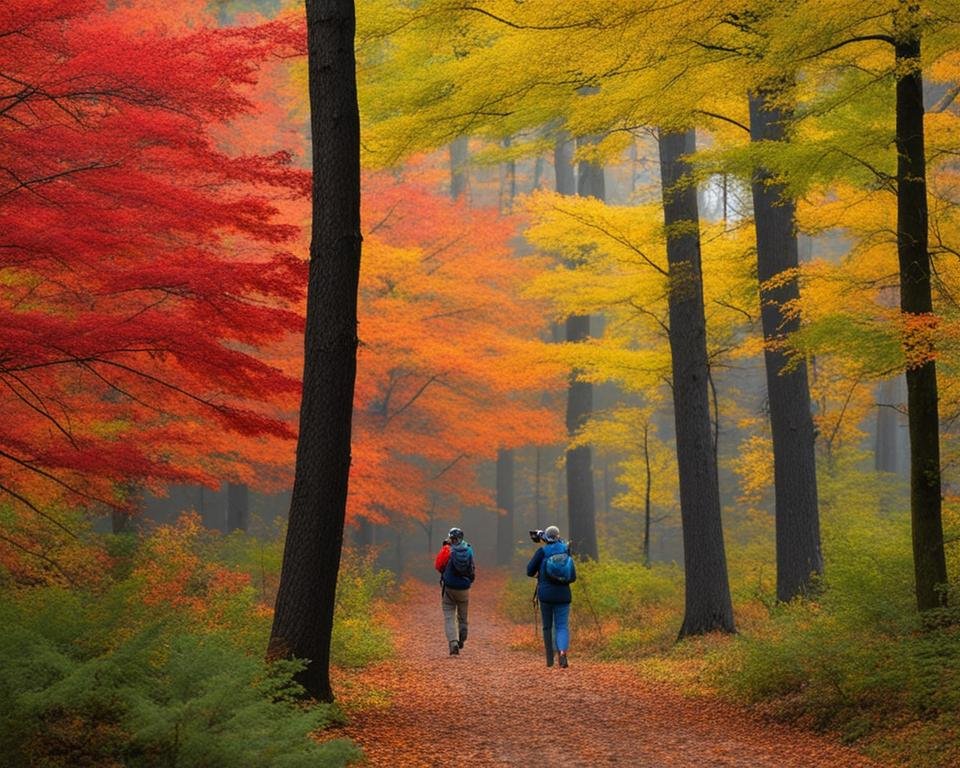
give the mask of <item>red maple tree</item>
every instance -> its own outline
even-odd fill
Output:
[[[2,545],[21,556],[48,557],[50,544],[40,540],[38,525],[53,536],[65,536],[56,505],[124,505],[123,487],[229,476],[241,455],[270,455],[266,441],[292,438],[286,414],[295,408],[299,381],[264,359],[262,348],[302,329],[303,261],[288,251],[298,228],[276,221],[274,199],[306,196],[310,176],[292,166],[284,152],[265,156],[228,154],[219,147],[214,134],[253,107],[249,94],[263,60],[302,48],[302,30],[284,21],[234,28],[151,26],[157,19],[132,7],[95,0],[9,0],[0,5],[0,261],[0,321],[6,330],[0,344],[2,500],[22,514],[22,527],[6,526]]]

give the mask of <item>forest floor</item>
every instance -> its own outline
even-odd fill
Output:
[[[518,627],[497,613],[497,600],[504,582],[488,575],[471,589],[469,637],[459,656],[450,656],[444,636],[439,587],[414,581],[405,585],[403,599],[390,607],[396,654],[388,661],[357,672],[342,672],[335,681],[339,699],[348,713],[349,724],[324,732],[330,736],[348,736],[363,748],[368,765],[399,768],[460,765],[493,766],[616,766],[649,768],[735,766],[745,768],[873,768],[879,764],[820,735],[769,722],[715,698],[685,695],[668,684],[646,680],[629,664],[585,660],[576,655],[576,638],[572,638],[569,669],[546,668],[542,655],[517,648]]]

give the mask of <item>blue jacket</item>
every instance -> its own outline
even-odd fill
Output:
[[[543,573],[543,562],[547,556],[570,550],[565,541],[561,540],[554,543],[547,544],[537,549],[527,566],[527,575],[531,577],[536,576],[538,580],[537,595],[540,602],[547,603],[570,603],[572,599],[571,590],[569,584],[558,584],[547,579]],[[571,583],[576,580],[576,570],[574,561],[573,566],[573,576]]]

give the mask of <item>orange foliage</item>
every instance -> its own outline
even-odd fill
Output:
[[[206,628],[211,629],[223,626],[223,608],[229,599],[250,586],[250,575],[207,561],[197,546],[199,540],[206,532],[198,514],[190,512],[182,515],[175,525],[159,525],[150,536],[143,539],[143,549],[133,575],[143,583],[139,595],[144,604],[153,608],[165,607],[185,612]]]
[[[354,424],[354,458],[348,514],[380,521],[391,514],[423,518],[435,501],[452,505],[490,503],[489,493],[476,482],[478,463],[494,458],[498,449],[553,442],[563,433],[558,414],[540,403],[542,392],[560,387],[562,370],[548,360],[538,336],[542,329],[543,307],[521,295],[522,288],[541,265],[538,258],[517,256],[510,244],[519,222],[490,209],[476,209],[449,200],[432,185],[429,169],[421,168],[397,179],[386,173],[366,176],[363,217],[365,232],[360,305],[360,346]]]

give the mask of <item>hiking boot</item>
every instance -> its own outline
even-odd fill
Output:
[[[554,663],[554,653],[552,649],[548,649],[546,652],[546,665],[549,669],[549,667],[553,667]]]
[[[449,643],[449,655],[459,655],[459,647],[458,642],[454,641]]]
[[[465,641],[465,637],[461,637],[457,642],[457,644],[458,648],[462,649],[464,645]]]
[[[568,664],[567,653],[564,651],[559,651],[559,666],[562,668],[567,668]]]

